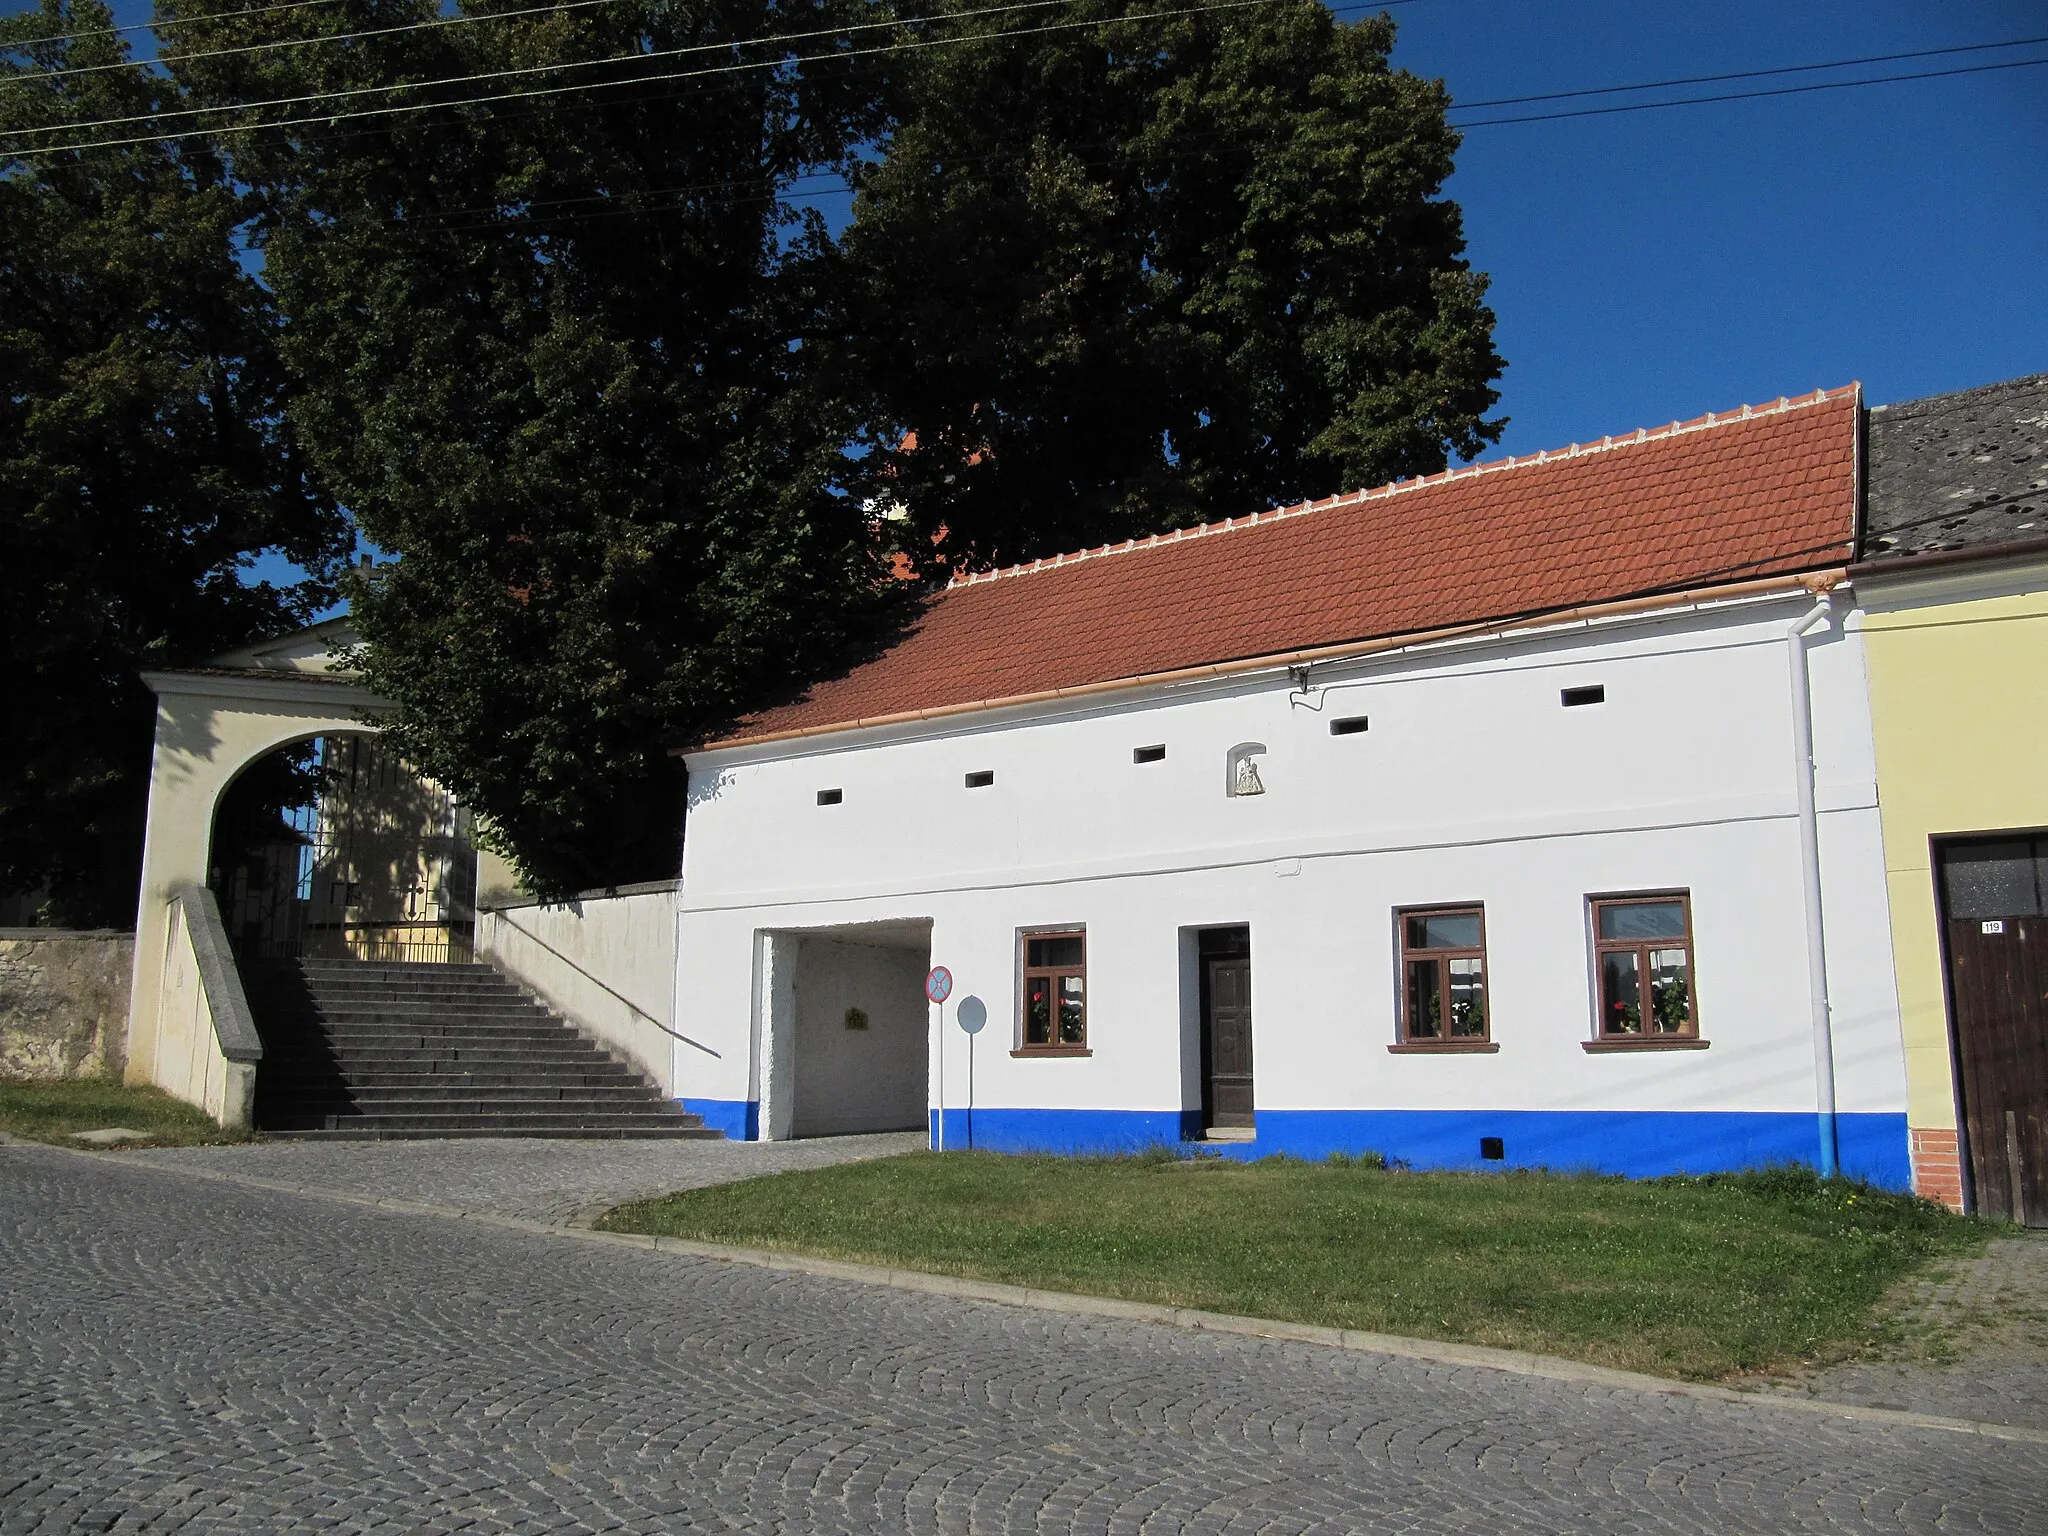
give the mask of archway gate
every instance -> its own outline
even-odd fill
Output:
[[[210,843],[216,809],[228,785],[251,764],[279,748],[317,737],[344,737],[372,730],[392,707],[337,664],[334,655],[355,640],[345,621],[337,620],[229,654],[204,668],[143,674],[159,700],[131,986],[126,1075],[130,1082],[151,1083],[232,1119],[234,1087],[221,1088],[223,1051],[229,1063],[248,1022],[247,1003],[232,972],[223,981],[189,931],[193,911],[218,905],[179,898],[208,890]],[[225,1093],[224,1107],[209,1101]]]

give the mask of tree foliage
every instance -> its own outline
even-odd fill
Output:
[[[548,76],[605,88],[538,97],[506,108],[453,108],[239,136],[235,164],[263,201],[267,273],[291,322],[282,346],[297,383],[291,412],[325,479],[375,542],[403,556],[353,593],[369,682],[404,706],[392,729],[408,758],[486,816],[484,829],[542,891],[674,874],[682,809],[680,772],[665,750],[677,735],[730,719],[791,678],[831,664],[886,606],[890,591],[867,517],[836,482],[855,424],[847,397],[821,384],[806,346],[820,301],[809,276],[825,237],[817,221],[790,223],[775,191],[867,129],[867,85],[766,70],[694,81],[651,80],[671,64]],[[733,40],[830,26],[838,3],[621,4],[373,39],[358,47],[247,54],[178,66],[199,100],[252,101],[629,54],[728,49]],[[282,28],[351,31],[434,17],[433,5],[348,2],[306,19],[234,15],[185,31],[195,51],[247,43]]]
[[[1167,0],[1069,0],[1060,19],[1082,25],[918,52],[892,85],[893,128],[882,155],[854,173],[860,202],[843,247],[858,308],[853,347],[870,388],[878,467],[909,512],[906,545],[938,570],[1021,560],[1431,471],[1498,438],[1503,423],[1486,421],[1499,371],[1483,278],[1465,265],[1459,208],[1440,195],[1457,145],[1442,84],[1389,68],[1393,26],[1382,16],[1343,26],[1317,0],[1297,0],[1193,14]],[[962,33],[1009,31],[1012,19],[980,16],[956,23]]]
[[[237,257],[241,203],[214,154],[158,144],[8,158],[0,151],[0,650],[9,668],[0,708],[0,892],[48,890],[52,917],[67,923],[125,925],[133,920],[155,712],[139,669],[193,663],[243,642],[295,628],[321,599],[318,582],[290,592],[240,579],[252,554],[276,547],[321,574],[346,554],[347,529],[333,507],[310,488],[281,422],[282,373],[275,354],[276,315]],[[101,0],[45,0],[40,9],[0,21],[0,146],[41,142],[24,129],[157,111],[171,103],[165,84],[132,67],[55,78],[48,71],[125,63]],[[9,46],[65,33],[87,34],[70,42]]]
[[[1491,318],[1443,187],[1456,145],[1441,85],[1390,68],[1391,23],[1340,24],[1315,0],[1278,0],[1192,12],[1174,0],[1067,0],[1006,14],[951,0],[899,17],[880,0],[632,0],[534,13],[522,0],[468,0],[452,19],[431,0],[353,0],[282,10],[179,0],[174,88],[202,108],[260,243],[291,387],[286,420],[322,484],[397,561],[353,590],[369,680],[403,706],[393,728],[406,755],[469,803],[533,887],[547,891],[674,873],[683,795],[668,745],[715,731],[886,641],[916,596],[884,563],[899,550],[927,577],[1148,532],[1441,466],[1495,438]],[[804,205],[837,176],[855,195],[838,230]],[[152,151],[194,181],[206,155]]]

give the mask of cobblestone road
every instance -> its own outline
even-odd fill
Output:
[[[1336,1352],[974,1304],[195,1180],[127,1158],[86,1158],[18,1145],[0,1148],[0,1531],[665,1531],[1119,1533],[2048,1530],[2048,1460],[2040,1446]]]
[[[777,1142],[502,1139],[359,1142],[275,1142],[219,1147],[139,1149],[120,1154],[125,1158],[315,1186],[356,1195],[393,1198],[555,1223],[594,1215],[630,1200],[781,1172],[894,1155],[925,1146],[925,1133],[915,1131]]]

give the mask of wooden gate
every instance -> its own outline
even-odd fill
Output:
[[[1946,844],[1939,851],[1951,1018],[1968,1169],[1978,1213],[2048,1228],[2048,914],[2048,836],[2009,835]]]

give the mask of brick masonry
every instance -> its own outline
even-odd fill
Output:
[[[50,929],[0,929],[0,1077],[48,1081],[116,1072],[124,1061],[130,978],[134,949],[133,935],[118,932]]]
[[[1925,1198],[1939,1201],[1957,1211],[1964,1208],[1958,1134],[1953,1130],[1913,1127],[1910,1132],[1910,1153],[1914,1191]]]

